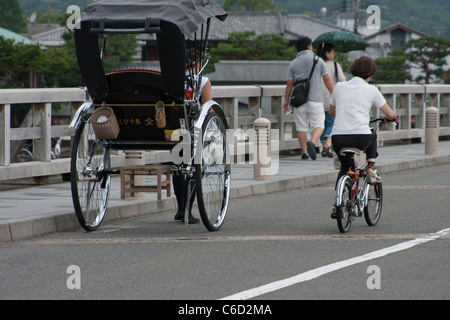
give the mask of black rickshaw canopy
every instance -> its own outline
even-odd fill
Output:
[[[99,0],[95,0],[83,10],[79,27],[75,31],[76,53],[81,72],[92,99],[97,102],[107,102],[110,95],[110,89],[104,71],[100,56],[99,39],[99,34],[130,33],[156,33],[159,52],[163,91],[166,96],[181,102],[184,98],[184,81],[186,38],[192,40],[196,39],[195,33],[199,31],[200,27],[211,18],[215,17],[222,21],[226,19],[227,13],[212,0]]]

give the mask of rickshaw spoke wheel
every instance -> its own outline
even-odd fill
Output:
[[[215,112],[208,114],[203,124],[202,131],[203,143],[201,153],[201,163],[196,164],[197,198],[201,219],[206,228],[210,231],[217,231],[221,226],[225,218],[227,212],[230,192],[230,165],[226,163],[228,154],[226,138],[226,129],[224,120]]]
[[[87,122],[83,121],[77,130],[73,141],[71,159],[71,183],[72,197],[75,213],[80,224],[85,230],[90,231],[96,230],[100,225],[106,213],[110,190],[111,178],[107,171],[109,168],[110,158],[109,151],[105,149],[102,142],[96,139],[91,125]]]

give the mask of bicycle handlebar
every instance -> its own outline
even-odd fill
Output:
[[[370,123],[380,122],[379,123],[377,128],[381,128],[381,126],[385,123],[383,122],[387,121],[391,123],[395,124],[396,127],[397,125],[396,117],[395,116],[393,120],[386,120],[386,117],[379,117],[381,118],[374,119],[369,122]]]
[[[379,117],[381,118],[374,119],[370,121],[370,123],[374,123],[380,121],[380,122],[384,122],[386,119],[386,117]],[[395,116],[393,120],[386,120],[389,122],[397,122]]]

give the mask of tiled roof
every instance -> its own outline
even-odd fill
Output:
[[[22,42],[25,44],[32,44],[30,45],[36,44],[35,42],[25,37],[6,29],[0,27],[0,36],[2,36],[6,39],[12,39],[16,42]]]
[[[63,34],[67,31],[65,27],[61,27],[59,28],[34,35],[30,38],[35,41],[41,44],[48,46],[60,46],[64,44],[64,40],[62,38]]]
[[[317,19],[312,18],[301,14],[295,15],[287,15],[288,22],[287,30],[298,36],[300,35],[307,36],[313,40],[323,33],[331,31],[344,30],[344,29]]]
[[[255,31],[257,35],[268,33],[284,34],[286,27],[286,22],[285,18],[281,13],[275,12],[264,13],[260,12],[229,12],[227,19],[223,22],[214,19],[211,24],[209,40],[224,41],[228,39],[228,35],[232,32],[240,32],[250,30]]]
[[[213,20],[211,27],[209,39],[217,41],[226,41],[230,32],[239,32],[249,30],[255,31],[257,35],[268,33],[273,33],[280,34],[290,40],[296,40],[301,34],[309,37],[313,40],[318,36],[325,32],[343,29],[338,27],[316,19],[311,18],[305,15],[289,15],[285,13],[275,12],[228,12],[228,18],[223,22]]]
[[[377,37],[379,35],[386,33],[388,33],[394,30],[400,29],[405,31],[408,32],[416,34],[422,37],[428,36],[422,32],[419,31],[406,26],[400,23],[397,23],[385,29],[381,30],[378,32],[366,37],[365,39],[368,40],[370,40]]]

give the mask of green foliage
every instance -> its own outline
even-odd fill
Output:
[[[36,23],[45,24],[50,23],[54,24],[58,24],[61,26],[65,26],[66,24],[67,19],[69,15],[63,13],[59,11],[52,10],[48,11],[45,9],[40,8],[36,13]]]
[[[23,88],[30,87],[30,73],[39,74],[44,76],[46,87],[74,87],[82,85],[82,81],[75,54],[75,45],[72,34],[66,33],[63,37],[66,43],[63,48],[57,49],[53,48],[43,51],[39,45],[25,45],[22,43],[14,43],[13,40],[0,37],[0,87],[5,88]],[[137,41],[135,35],[114,35],[109,38],[104,60],[105,71],[108,72],[117,68],[118,63],[132,60],[133,55],[136,53]]]
[[[417,39],[411,40],[406,44],[406,56],[412,68],[420,68],[423,73],[414,80],[419,83],[425,82],[427,85],[433,81],[443,79],[445,71],[446,62],[446,58],[450,53],[450,39],[441,39],[434,37],[425,37]]]
[[[373,79],[377,84],[404,84],[406,80],[412,81],[412,77],[408,71],[409,67],[407,62],[407,58],[403,50],[404,49],[396,49],[389,53],[389,57],[376,59],[375,62],[377,64],[378,70]]]
[[[225,0],[223,4],[224,10],[229,11],[276,11],[276,6],[273,0]]]
[[[211,48],[211,61],[214,63],[220,60],[291,60],[295,58],[296,54],[294,47],[290,47],[287,39],[280,35],[276,34],[262,34],[257,37],[255,31],[246,31],[242,32],[234,32],[229,35],[229,41],[225,43],[219,43],[216,48]]]
[[[0,86],[4,88],[26,88],[31,86],[30,77],[33,74],[40,74],[44,76],[47,87],[58,87],[62,86],[61,78],[70,73],[75,60],[65,49],[50,49],[43,51],[39,45],[26,45],[22,43],[15,43],[13,40],[0,37]],[[80,85],[79,81],[76,85]]]
[[[6,39],[0,36],[0,87],[5,88],[23,88],[29,86],[29,73],[32,71],[41,71],[45,62],[44,54],[38,45],[26,45],[22,43],[16,43],[11,39]]]
[[[368,0],[364,1],[360,1],[360,10],[364,11],[371,4],[375,4],[381,7],[382,29],[398,22],[428,34],[443,38],[450,38],[450,29],[448,26],[449,16],[447,8],[448,6],[448,0],[430,0],[426,1],[418,0],[385,0],[371,1]],[[249,8],[253,11],[285,11],[290,14],[309,13],[314,16],[320,17],[319,11],[323,7],[327,7],[329,16],[334,15],[342,11],[342,1],[332,0],[311,1],[305,0],[216,0],[216,2],[224,6],[226,2],[233,4],[240,4],[239,8],[231,6],[231,10],[225,9],[229,11],[243,11]],[[56,0],[50,4],[50,8],[65,13],[68,5],[77,5],[82,9],[92,2],[91,0]],[[19,0],[26,15],[41,8],[47,10],[48,6],[41,0]],[[351,4],[347,10],[353,10]],[[11,0],[2,0],[1,3]],[[270,3],[275,4],[275,9]],[[351,0],[346,1],[353,3]]]
[[[107,40],[106,47],[106,51],[104,55],[103,65],[104,65],[105,72],[110,72],[117,68],[118,64],[122,62],[132,61],[133,56],[136,54],[137,43],[137,39],[135,35],[127,34],[119,34],[115,35],[109,35]],[[101,49],[101,43],[100,46]]]
[[[282,36],[277,34],[262,34],[257,37],[255,31],[245,31],[243,32],[238,32],[230,33],[228,42],[219,43],[216,48],[211,48],[210,54],[211,56],[211,63],[206,69],[206,73],[212,72],[214,69],[213,64],[221,60],[293,60],[296,56],[295,48],[289,45],[288,40]]]
[[[27,16],[33,12],[37,12],[40,8],[46,11],[49,9],[63,13],[65,13],[67,9],[70,5],[76,5],[83,9],[93,1],[91,0],[55,0],[47,4],[42,0],[18,0],[22,5],[22,7]]]
[[[18,0],[0,0],[0,27],[19,33],[26,31],[26,22],[23,16],[23,11],[21,6]]]

